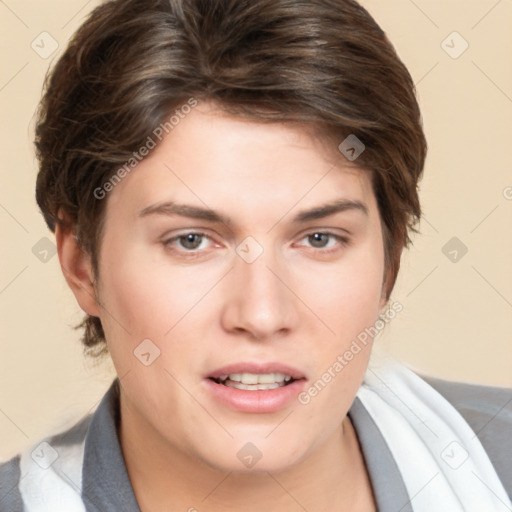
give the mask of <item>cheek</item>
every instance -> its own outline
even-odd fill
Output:
[[[328,329],[322,328],[324,335],[315,337],[315,350],[310,354],[318,373],[312,378],[309,386],[299,399],[299,403],[313,416],[321,418],[326,430],[334,429],[342,420],[359,388],[368,364],[374,336],[372,329],[378,319],[383,280],[384,265],[382,252],[377,243],[371,252],[368,247],[347,258],[344,265],[339,265],[334,271],[326,269],[319,270],[309,289],[310,300],[315,303],[317,316]]]
[[[206,290],[207,277],[204,272],[197,268],[195,270],[166,264],[165,258],[155,258],[155,254],[160,252],[153,247],[147,247],[141,244],[131,243],[118,237],[110,240],[105,246],[102,254],[101,281],[101,300],[106,309],[135,337],[161,337],[199,300]],[[116,256],[120,253],[124,254],[121,259]]]
[[[302,278],[296,281],[302,283],[300,293],[315,305],[315,312],[334,333],[333,339],[336,338],[341,343],[351,339],[367,326],[374,323],[379,313],[382,293],[384,266],[382,249],[378,244],[366,245],[352,252],[347,252],[347,257],[335,265],[329,266],[318,265],[313,273],[309,270],[307,282]]]

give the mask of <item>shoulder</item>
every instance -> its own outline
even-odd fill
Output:
[[[83,456],[83,447],[92,416],[87,415],[66,430],[44,438],[26,448],[20,453],[5,462],[0,463],[0,510],[23,512],[26,506],[30,509],[57,503],[66,494],[76,494],[76,482],[80,482]]]
[[[18,455],[6,462],[0,463],[0,510],[15,510],[19,511],[23,510],[23,505],[18,486],[20,478],[20,455]]]
[[[512,497],[512,388],[505,388],[451,381],[418,374],[419,376],[429,384],[449,402],[460,413],[476,434],[494,466],[508,494]]]

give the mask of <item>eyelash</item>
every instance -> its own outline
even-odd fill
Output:
[[[189,231],[165,240],[163,242],[164,247],[175,252],[180,252],[190,258],[198,257],[201,250],[196,249],[190,250],[182,249],[184,250],[177,250],[171,247],[173,243],[178,241],[183,238],[187,237],[189,235],[195,235],[212,240],[211,237],[204,233],[199,231]],[[326,235],[337,241],[342,248],[347,246],[351,243],[349,238],[330,231],[323,231],[317,230],[306,233],[302,236],[301,241],[316,234]],[[311,249],[317,249],[316,252],[326,255],[337,252],[340,248],[332,248],[328,249],[311,247]]]

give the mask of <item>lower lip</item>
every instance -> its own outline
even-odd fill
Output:
[[[305,379],[296,380],[290,384],[274,389],[249,391],[235,388],[219,384],[210,379],[205,379],[206,387],[213,397],[225,405],[240,412],[255,413],[272,413],[283,409],[291,404],[296,400],[299,393],[304,389],[306,381]]]

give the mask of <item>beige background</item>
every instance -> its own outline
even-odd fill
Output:
[[[512,387],[512,58],[512,4],[510,0],[461,1],[405,0],[364,0],[364,4],[388,34],[416,82],[430,149],[421,190],[425,218],[413,249],[403,258],[402,271],[393,298],[405,307],[377,341],[414,369],[448,379]],[[2,62],[0,80],[1,156],[0,221],[2,233],[0,284],[1,351],[0,358],[0,459],[5,459],[58,426],[69,424],[96,406],[114,375],[108,363],[97,367],[83,359],[78,334],[72,328],[82,317],[61,275],[57,255],[42,263],[31,250],[43,237],[54,238],[47,230],[34,201],[36,166],[32,145],[33,118],[47,66],[60,52],[73,31],[97,2],[62,0],[6,0],[0,4]],[[446,53],[441,43],[455,30],[470,44],[467,50],[455,60]],[[453,263],[441,249],[455,236],[468,248],[468,253]],[[30,47],[34,39],[40,51],[51,49],[49,36],[39,36],[46,30],[58,43],[59,49],[45,60]],[[463,40],[453,35],[446,40],[452,54],[462,49]]]

